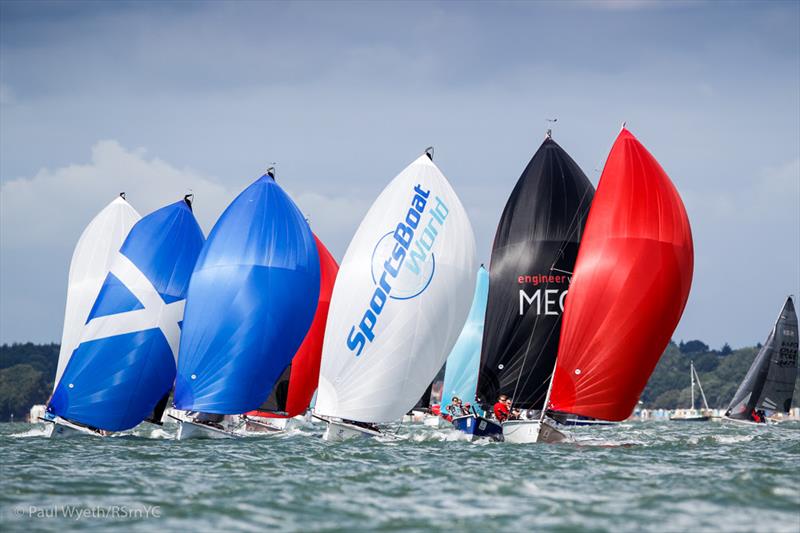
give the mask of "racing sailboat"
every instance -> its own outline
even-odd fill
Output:
[[[181,338],[173,406],[184,413],[177,413],[179,440],[196,437],[215,438],[231,438],[238,434],[224,424],[226,415],[239,415],[258,408],[267,398],[306,336],[317,308],[320,288],[320,262],[314,237],[300,210],[276,182],[271,168],[246,189],[228,206],[214,226],[201,252],[191,277]]]
[[[681,317],[690,291],[694,257],[690,224],[681,198],[664,170],[639,141],[623,126],[606,161],[585,227],[561,326],[561,338],[554,372],[538,437],[538,442],[553,442],[565,438],[544,415],[576,415],[611,421],[622,421],[630,415]]]
[[[790,410],[797,376],[798,356],[798,321],[793,301],[790,295],[786,301],[766,341],[758,353],[733,398],[723,418],[734,422],[756,424],[766,424],[766,413],[785,412]]]
[[[521,410],[519,418],[502,422],[504,439],[511,442],[534,442],[538,433],[539,412],[543,407],[558,348],[562,313],[586,219],[594,193],[593,186],[574,160],[553,140],[549,133],[524,170],[509,198],[499,222],[492,249],[488,298],[483,336],[478,394],[485,409],[489,412],[500,394],[512,399],[512,409]]]
[[[702,386],[693,364],[693,361],[690,361],[690,378],[691,384],[690,388],[691,400],[691,405],[690,409],[679,409],[674,415],[670,416],[670,420],[677,421],[708,421],[711,417],[710,412]],[[695,382],[697,383],[703,402],[704,410],[699,412],[695,408]]]
[[[443,174],[433,162],[431,149],[414,161],[392,180],[372,205],[355,234],[343,258],[333,293],[324,343],[315,415],[327,422],[325,440],[340,440],[357,436],[376,436],[382,434],[375,424],[396,421],[413,407],[443,365],[459,334],[469,311],[472,294],[463,288],[475,286],[476,267],[474,234],[463,205]]]
[[[191,201],[189,195],[183,200],[164,207],[139,220],[132,228],[110,262],[108,272],[81,330],[78,343],[63,371],[47,409],[54,422],[51,435],[86,433],[102,435],[131,429],[149,417],[157,422],[161,419],[156,406],[165,406],[175,380],[176,360],[187,287],[192,270],[204,241],[203,234],[191,210]]]
[[[245,413],[246,431],[255,432],[271,432],[290,429],[296,418],[305,413],[317,388],[325,327],[327,320],[331,296],[338,268],[338,263],[315,234],[315,241],[320,262],[320,289],[318,302],[313,321],[299,349],[276,383],[266,401],[258,409]]]
[[[476,287],[471,308],[465,324],[447,360],[443,385],[440,415],[451,421],[454,428],[471,435],[473,439],[486,437],[496,440],[502,440],[502,426],[485,418],[483,411],[476,401],[477,384],[480,362],[481,344],[483,336],[484,318],[487,304],[489,285],[489,273],[482,264],[477,275]],[[461,403],[454,404],[454,400]]]

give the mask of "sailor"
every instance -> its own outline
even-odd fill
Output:
[[[502,422],[508,419],[510,414],[510,401],[506,394],[501,394],[498,398],[497,402],[493,408],[494,415],[498,422]]]
[[[447,406],[447,410],[452,417],[457,417],[467,415],[469,414],[469,409],[465,408],[460,398],[453,396],[450,405]]]

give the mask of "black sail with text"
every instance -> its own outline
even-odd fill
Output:
[[[544,402],[558,347],[562,311],[582,232],[594,193],[594,187],[576,163],[558,144],[548,137],[534,155],[516,184],[505,207],[496,232],[491,257],[489,290],[482,348],[478,395],[484,406],[490,406],[501,393],[512,397],[515,408],[540,409]]]
[[[788,412],[790,408],[797,375],[798,353],[798,321],[792,298],[788,297],[775,324],[766,341],[758,353],[729,406],[725,416],[732,418],[747,420],[751,419],[753,410],[758,410]]]

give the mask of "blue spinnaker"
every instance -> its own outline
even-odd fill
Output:
[[[68,363],[48,406],[49,411],[66,419],[95,428],[111,431],[122,431],[136,426],[150,414],[158,402],[172,389],[176,372],[176,360],[186,295],[191,274],[204,242],[203,234],[187,202],[180,201],[155,211],[135,224],[112,262],[110,271],[100,291],[81,334],[80,341]]]
[[[487,304],[489,276],[487,271],[482,265],[478,272],[474,297],[468,317],[452,351],[447,359],[441,405],[441,413],[445,415],[453,397],[457,396],[465,404],[471,404],[479,415],[483,414],[475,398],[480,363],[481,347],[484,325],[484,318]]]
[[[178,409],[221,414],[243,413],[257,408],[265,401],[280,375],[290,362],[310,327],[317,306],[320,283],[319,257],[312,232],[297,206],[269,175],[264,175],[247,188],[229,205],[212,230],[195,267],[189,289],[179,355],[174,404]]]

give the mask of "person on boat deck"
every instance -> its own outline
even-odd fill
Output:
[[[469,414],[469,410],[464,406],[460,398],[453,396],[450,405],[447,406],[447,410],[451,416],[456,417],[467,415]]]
[[[494,415],[498,422],[519,418],[519,410],[511,410],[512,400],[507,395],[501,394],[493,408]]]

